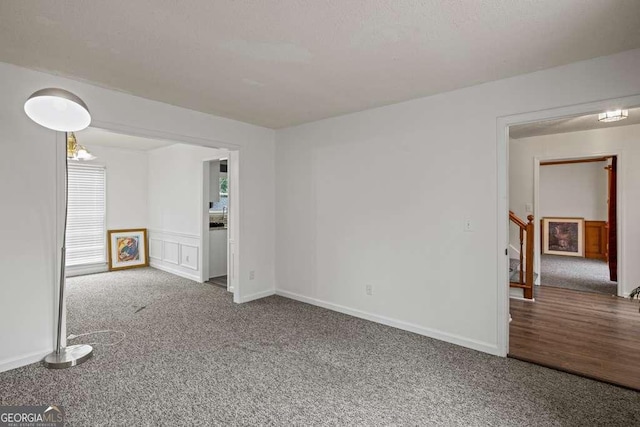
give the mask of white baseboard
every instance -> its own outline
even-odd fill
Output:
[[[521,288],[514,288],[510,287],[509,290],[509,296],[510,298],[523,299],[524,297],[524,290]]]
[[[160,263],[153,260],[150,261],[150,266],[157,269],[188,279],[201,283],[202,283],[200,276],[198,274],[194,274],[188,273],[179,269],[176,269],[169,267],[165,264]]]
[[[529,299],[523,297],[515,296],[510,296],[510,299],[518,300],[528,302],[535,302],[535,298]]]
[[[33,353],[19,358],[6,361],[0,361],[0,372],[4,372],[41,361],[48,354],[53,350],[47,350]]]
[[[494,355],[500,355],[497,345],[492,344],[470,339],[456,335],[424,327],[399,320],[386,317],[343,306],[325,301],[282,290],[276,290],[276,295],[292,299],[356,317],[404,330],[439,340],[469,348]]]
[[[238,303],[243,303],[263,298],[277,294],[276,293],[276,291],[272,289],[273,290],[269,290],[256,293],[242,297],[240,297]]]
[[[109,271],[108,266],[105,262],[105,264],[96,264],[84,266],[74,266],[66,267],[65,272],[67,277],[72,277],[91,274],[101,273]]]

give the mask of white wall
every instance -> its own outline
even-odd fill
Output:
[[[608,216],[607,211],[607,193],[608,173],[604,168],[608,162],[603,162],[582,163],[541,166],[539,180],[539,212],[540,218],[549,217],[580,217],[586,220],[606,221]]]
[[[206,260],[202,243],[202,235],[203,219],[208,211],[209,200],[203,200],[204,184],[204,167],[210,164],[203,161],[229,156],[226,151],[182,144],[177,144],[149,151],[148,163],[149,201],[148,207],[149,215],[149,240],[151,265],[194,280],[200,280],[202,274],[203,264]]]
[[[640,266],[635,260],[640,259],[640,226],[635,219],[640,217],[640,170],[637,166],[640,162],[640,125],[626,126],[510,140],[510,169],[518,173],[511,173],[510,186],[510,207],[517,215],[523,215],[525,203],[533,203],[534,195],[534,158],[549,159],[603,155],[619,153],[618,160],[618,191],[623,193],[618,202],[618,209],[621,220],[618,224],[618,229],[621,234],[619,238],[619,258],[622,251],[624,264],[619,264],[619,278],[622,294],[626,295],[640,283]],[[536,236],[539,236],[539,222],[535,221],[536,227]],[[540,169],[555,168],[559,166],[545,166]]]
[[[0,287],[0,371],[36,361],[53,349],[54,343],[58,247],[56,242],[57,198],[57,182],[55,133],[36,125],[24,114],[23,105],[28,96],[37,90],[48,87],[62,87],[79,95],[89,105],[95,124],[127,134],[198,143],[215,147],[237,145],[241,151],[239,184],[242,190],[240,197],[240,297],[245,300],[253,295],[263,295],[274,290],[274,225],[275,217],[274,192],[274,131],[256,126],[176,107],[56,76],[0,63],[0,91],[2,98],[0,105],[0,145],[4,153],[0,158],[0,194],[3,198],[0,213]],[[249,273],[255,270],[255,280],[249,280]]]
[[[498,256],[504,256],[504,245],[497,242],[497,121],[499,117],[640,93],[640,50],[636,50],[389,106],[333,118],[277,131],[277,173],[276,265],[278,293],[499,355],[498,342]],[[474,232],[463,232],[464,218],[472,219]],[[640,271],[628,272],[635,283],[640,281]],[[373,285],[373,296],[365,295],[366,285]],[[640,241],[638,232],[634,230],[635,241]]]
[[[96,145],[82,144],[98,159],[84,163],[103,165],[106,169],[106,211],[107,229],[146,228],[148,220],[147,215],[148,194],[147,183],[148,176],[147,157],[148,152]]]

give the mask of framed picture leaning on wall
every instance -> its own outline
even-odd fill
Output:
[[[543,240],[542,245],[544,254],[562,255],[567,256],[584,257],[584,218],[568,218],[546,217],[543,220]]]
[[[147,229],[124,229],[122,230],[108,230],[108,250],[109,254],[108,258],[110,271],[130,268],[143,267],[148,266],[147,243]]]

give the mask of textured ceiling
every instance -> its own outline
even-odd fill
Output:
[[[175,144],[175,142],[166,141],[133,136],[116,133],[96,128],[89,128],[75,133],[76,137],[78,143],[89,148],[96,145],[142,151],[147,151]]]
[[[513,126],[509,128],[510,137],[516,139],[537,136],[580,131],[640,124],[640,108],[628,109],[629,114],[628,118],[620,121],[606,123],[598,121],[598,113],[594,114],[575,117],[571,117],[545,121]]]
[[[151,99],[274,128],[278,128],[383,105],[640,47],[640,1],[634,0],[317,0],[150,0],[24,1],[0,1],[0,61],[86,80]]]

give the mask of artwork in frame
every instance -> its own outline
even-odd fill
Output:
[[[147,229],[125,229],[123,230],[108,230],[109,271],[116,270],[148,266],[147,243]]]
[[[569,256],[584,257],[584,218],[563,218],[545,217],[543,220],[543,253],[548,254]]]

